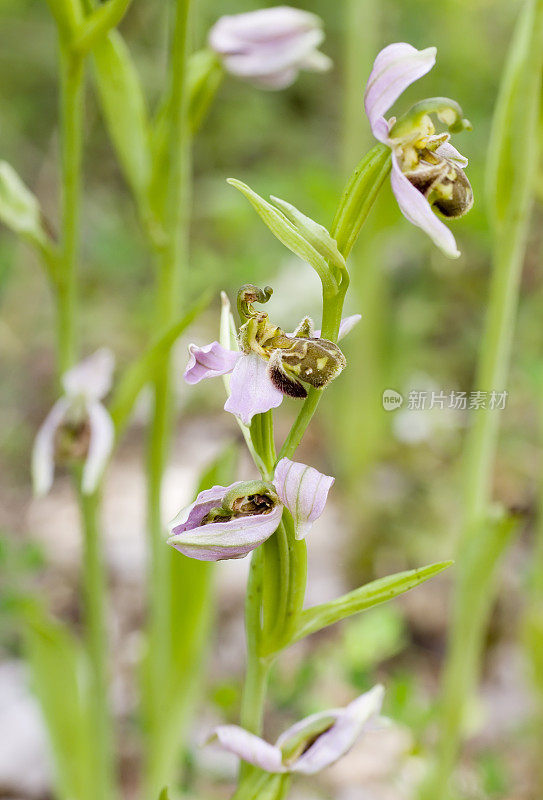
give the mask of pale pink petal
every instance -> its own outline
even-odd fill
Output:
[[[380,710],[383,700],[384,690],[382,686],[378,685],[338,712],[336,721],[331,728],[319,736],[315,741],[297,760],[290,768],[291,771],[309,775],[314,774],[331,765],[348,752],[363,732],[371,728]]]
[[[190,384],[195,384],[203,379],[223,375],[232,371],[241,355],[239,352],[232,351],[225,348],[215,340],[211,344],[201,347],[191,343],[188,348],[189,352],[189,360],[184,375],[185,381]]]
[[[324,475],[315,469],[306,465],[283,458],[278,463],[275,471],[274,482],[278,495],[293,516],[297,539],[303,539],[309,531],[313,523],[323,512],[329,491],[335,480],[333,477]]]
[[[359,323],[362,318],[361,314],[354,314],[341,320],[338,336],[338,341],[342,339]]]
[[[109,414],[102,404],[96,401],[87,404],[88,421],[90,429],[89,447],[82,474],[82,490],[86,495],[94,492],[97,487],[113,447],[115,435],[113,422]]]
[[[62,378],[62,383],[66,394],[72,397],[81,396],[90,400],[99,400],[107,394],[111,387],[115,360],[112,351],[104,346],[65,373]]]
[[[230,395],[225,404],[224,409],[238,416],[244,424],[249,425],[253,416],[258,413],[263,413],[280,405],[283,399],[283,394],[274,386],[269,377],[266,362],[256,354],[242,354],[233,370],[230,381]]]
[[[309,54],[321,43],[324,37],[323,32],[318,30],[309,30],[285,40],[273,40],[268,43],[261,43],[244,53],[228,55],[224,57],[224,66],[230,73],[242,78],[256,78],[270,76],[292,68],[300,69],[302,63],[307,63]]]
[[[224,725],[216,728],[207,741],[212,741],[216,739],[223,749],[236,755],[241,759],[269,773],[281,773],[287,771],[282,763],[282,755],[280,750],[257,736],[235,725]]]
[[[429,236],[437,247],[446,255],[451,258],[455,258],[460,255],[453,235],[444,223],[439,220],[426,199],[410,182],[400,169],[395,155],[393,152],[392,159],[391,186],[401,211],[408,221],[420,228]]]
[[[251,81],[258,86],[269,89],[280,89],[292,84],[300,69],[322,71],[330,66],[330,60],[316,50],[324,38],[321,20],[314,14],[285,6],[281,6],[235,15],[221,17],[209,32],[209,46],[221,56],[225,67],[232,74]]]
[[[174,532],[179,533],[199,526],[202,520],[211,509],[220,505],[226,492],[241,482],[237,482],[228,487],[216,485],[209,489],[199,493],[195,501],[190,505],[182,509],[169,524],[169,529],[172,534]]]
[[[34,491],[37,496],[42,496],[48,493],[53,483],[55,464],[55,441],[57,430],[63,422],[70,407],[69,401],[65,398],[61,398],[54,405],[37,433],[34,443],[32,455],[31,472]]]
[[[384,117],[385,114],[409,85],[423,76],[434,66],[436,57],[436,47],[431,47],[420,51],[406,43],[394,43],[384,48],[377,56],[367,83],[364,101],[366,111],[374,136],[382,142],[386,142],[388,138],[388,125]]]
[[[435,151],[439,156],[457,163],[462,168],[468,167],[468,159],[461,154],[450,142],[444,142]]]
[[[317,16],[309,12],[287,6],[278,6],[239,14],[222,16],[209,31],[209,43],[212,49],[221,54],[230,54],[239,52],[257,44],[269,44],[275,41],[281,43],[286,40],[290,40],[306,32],[321,28],[322,24]]]

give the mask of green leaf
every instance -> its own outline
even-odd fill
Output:
[[[452,565],[453,561],[445,561],[429,565],[425,567],[404,572],[378,579],[334,600],[309,608],[301,614],[298,628],[291,641],[297,641],[321,629],[352,615],[394,598],[406,592],[438,574],[445,569]]]
[[[191,131],[193,135],[198,131],[206,115],[220,85],[224,74],[221,62],[213,51],[205,49],[191,55],[188,62],[189,119]]]
[[[115,427],[117,437],[119,437],[128,421],[135,402],[140,392],[153,378],[155,368],[167,355],[179,337],[202,312],[210,302],[210,294],[206,291],[191,307],[187,313],[177,322],[173,325],[132,364],[125,371],[118,382],[109,406],[109,411]]]
[[[92,758],[92,734],[89,723],[86,663],[82,648],[66,627],[50,617],[35,604],[27,603],[23,609],[25,646],[33,687],[39,699],[50,737],[55,764],[59,795],[66,800],[93,800]]]
[[[346,259],[356,240],[383,183],[391,170],[391,151],[386,145],[378,144],[369,151],[362,159],[354,171],[345,189],[337,212],[331,228],[331,235],[337,242],[339,251]]]
[[[127,181],[139,202],[144,202],[145,193],[150,179],[151,161],[149,141],[149,122],[146,104],[138,74],[128,49],[122,37],[117,31],[113,31],[107,37],[100,40],[94,47],[95,78],[104,119]]]
[[[327,261],[313,245],[283,213],[261,197],[248,186],[237,179],[228,179],[228,183],[236,188],[246,197],[270,230],[288,249],[314,268],[322,282],[323,290],[326,294],[336,294],[338,287],[337,281]]]
[[[191,131],[193,136],[200,126],[222,80],[223,72],[221,62],[211,50],[204,49],[193,53],[189,58],[187,67],[188,71],[187,81],[188,101],[189,106],[188,114]],[[164,99],[158,112],[153,126],[152,139],[154,184],[165,169],[171,98],[171,88]]]
[[[517,22],[512,42],[509,50],[494,114],[488,154],[486,184],[488,207],[492,221],[497,231],[507,236],[509,225],[526,216],[533,192],[536,169],[540,155],[539,122],[543,60],[543,3],[539,0],[526,0]]]

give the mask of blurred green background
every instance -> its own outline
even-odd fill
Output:
[[[386,186],[351,258],[352,287],[347,302],[350,313],[360,312],[364,319],[344,343],[350,367],[328,392],[317,419],[300,450],[300,458],[336,476],[337,523],[345,529],[343,550],[332,554],[329,567],[349,587],[382,574],[450,557],[459,520],[459,469],[466,417],[446,412],[383,411],[383,390],[470,391],[486,305],[489,271],[489,237],[482,186],[491,115],[509,39],[520,3],[501,0],[340,0],[296,4],[322,16],[327,35],[323,50],[333,58],[335,68],[325,75],[303,74],[291,89],[276,93],[259,91],[232,78],[226,78],[195,145],[192,240],[185,298],[190,301],[205,287],[234,294],[242,283],[270,284],[276,289],[267,311],[287,331],[306,313],[319,317],[319,286],[316,274],[281,247],[225,179],[235,175],[261,194],[281,196],[326,226],[330,224],[346,177],[372,142],[363,110],[364,83],[376,53],[389,42],[406,40],[418,48],[437,46],[437,66],[397,103],[400,111],[424,96],[443,95],[457,99],[474,128],[454,141],[471,162],[467,172],[476,196],[473,211],[452,225],[463,256],[450,262],[401,216]],[[537,380],[542,344],[542,206],[537,207],[525,269],[512,373],[507,387],[488,387],[509,392],[496,475],[496,498],[525,512],[526,526],[507,557],[488,641],[482,689],[487,708],[474,708],[473,739],[465,757],[464,796],[537,800],[543,789],[536,776],[542,731],[534,727],[529,671],[519,647],[542,464]],[[51,302],[45,281],[32,252],[2,228],[0,232],[0,468],[2,476],[0,523],[6,535],[0,557],[11,582],[42,581],[62,614],[77,618],[73,591],[61,589],[75,580],[57,567],[48,583],[48,560],[34,543],[40,515],[31,511],[28,465],[33,435],[55,396]],[[316,658],[299,658],[274,676],[273,698],[278,714],[288,717],[311,710],[333,680],[364,689],[378,674],[389,684],[387,713],[415,731],[407,748],[412,769],[431,742],[431,705],[445,644],[450,575],[311,643]],[[108,343],[122,366],[151,339],[153,263],[105,131],[90,80],[87,92],[82,229],[80,342],[85,353]],[[10,162],[40,199],[53,229],[56,225],[57,171],[57,62],[55,34],[45,1],[3,0],[0,9],[0,157]],[[122,27],[153,108],[165,78],[166,3],[135,0]],[[180,430],[198,433],[212,419],[223,435],[236,436],[232,419],[217,418],[223,402],[220,386],[204,385],[180,391]],[[208,28],[222,14],[256,9],[255,2],[203,0],[195,3],[194,48],[203,46]],[[238,665],[221,675],[219,647],[210,679],[215,706],[236,719]],[[218,298],[189,336],[201,345],[218,335]],[[372,796],[385,799],[409,797],[410,776],[398,790],[396,773]],[[18,638],[6,613],[2,643],[7,661],[19,655]],[[135,424],[119,457],[121,461],[139,447],[141,432]],[[289,400],[281,407],[279,432],[286,432],[297,407]],[[323,797],[363,798],[331,786]],[[128,774],[133,756],[130,723],[126,722]]]

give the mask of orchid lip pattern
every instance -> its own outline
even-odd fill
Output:
[[[394,43],[383,49],[376,58],[367,85],[365,95],[365,108],[374,136],[392,149],[391,185],[401,211],[410,222],[424,231],[447,256],[454,258],[460,256],[453,234],[431,209],[435,208],[448,219],[464,215],[473,205],[473,192],[463,169],[469,162],[449,143],[450,133],[437,134],[430,116],[432,112],[454,132],[469,127],[458,104],[446,98],[434,98],[417,104],[398,121],[393,118],[387,121],[384,115],[410,84],[427,74],[435,64],[436,48],[432,47],[419,51],[407,43]]]
[[[213,561],[242,558],[269,538],[275,531],[279,525],[282,513],[282,505],[272,487],[258,486],[237,482],[229,487],[215,486],[200,493],[193,504],[182,510],[170,525],[171,535],[167,542],[185,555],[198,560]],[[227,502],[232,506],[230,515],[227,514]],[[243,511],[238,510],[245,507]]]
[[[222,59],[224,66],[228,72],[263,89],[278,90],[288,87],[295,81],[300,70],[323,72],[330,68],[331,60],[317,49],[325,37],[320,18],[314,14],[287,6],[279,6],[240,14],[221,17],[209,32],[209,45]]]
[[[101,401],[110,389],[114,364],[113,354],[106,348],[102,348],[64,374],[62,381],[65,394],[55,403],[36,436],[32,456],[32,476],[35,493],[39,496],[47,494],[53,483],[55,462],[83,461],[82,480],[82,489],[87,495],[95,490],[113,446],[114,430],[112,421]]]
[[[297,538],[304,538],[315,521],[323,512],[329,490],[334,482],[334,478],[322,474],[315,469],[283,458],[277,465],[273,484],[261,481],[237,482],[228,487],[215,486],[200,493],[194,502],[182,510],[170,524],[170,535],[168,543],[185,555],[198,560],[213,561],[242,558],[269,538],[278,529],[285,506],[293,516]]]
[[[346,363],[342,352],[336,344],[317,335],[311,320],[306,316],[292,334],[287,334],[269,322],[268,314],[255,312],[242,304],[239,309],[246,320],[240,329],[238,338],[241,350],[237,351],[228,350],[216,341],[202,347],[193,344],[189,344],[189,360],[184,374],[185,382],[195,384],[203,379],[231,373],[230,394],[223,408],[239,417],[244,424],[249,425],[253,416],[279,406],[285,395],[304,399],[307,395],[305,384],[322,389],[341,372]],[[361,315],[352,315],[341,322],[338,339],[347,334],[359,320]]]
[[[286,730],[273,745],[235,725],[218,726],[206,741],[215,741],[224,749],[236,755],[241,759],[270,773],[294,773],[312,775],[333,764],[350,750],[360,736],[379,727],[379,715],[385,691],[381,685],[377,685],[344,708],[321,712],[308,717]]]

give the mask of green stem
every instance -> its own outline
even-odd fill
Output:
[[[61,171],[61,229],[60,260],[56,283],[58,368],[60,376],[74,364],[76,350],[75,336],[77,269],[80,205],[82,144],[83,106],[83,87],[84,69],[82,59],[71,55],[61,43],[60,50],[61,92],[60,107]]]
[[[262,637],[261,615],[263,600],[263,571],[264,553],[263,548],[259,548],[253,553],[251,564],[246,597],[245,612],[246,637],[247,645],[247,658],[246,675],[243,690],[240,720],[243,727],[247,730],[257,735],[261,735],[267,685],[272,661],[269,657],[261,657]],[[246,763],[242,763],[240,769],[240,791],[247,781],[252,780],[255,774],[255,768]]]
[[[232,796],[231,800],[284,800],[290,784],[290,775],[267,774],[256,771],[240,785]]]
[[[80,34],[75,39],[71,46],[72,52],[82,55],[88,54],[99,41],[111,30],[118,25],[124,16],[132,0],[108,0],[93,11],[92,11],[82,25]]]
[[[289,568],[288,582],[286,583],[287,597],[281,643],[283,648],[291,638],[297,626],[303,607],[307,583],[307,548],[305,540],[296,540],[293,520],[291,515],[285,510],[282,523],[286,533],[286,539],[288,546]]]
[[[83,575],[85,612],[85,633],[91,673],[92,689],[90,696],[92,700],[89,711],[92,715],[93,747],[93,789],[96,800],[108,800],[114,796],[114,743],[108,696],[107,635],[105,605],[107,586],[105,567],[100,542],[100,531],[98,522],[99,498],[98,494],[86,495],[79,491],[78,497],[84,537]]]
[[[264,545],[264,561],[265,565],[264,578],[264,586],[269,585],[274,589],[263,597],[265,613],[264,620],[265,652],[276,652],[281,649],[281,643],[284,637],[284,632],[287,616],[289,596],[288,589],[291,579],[291,555],[288,536],[283,519],[276,532]]]
[[[279,454],[279,459],[284,457],[291,458],[299,445],[314,414],[320,401],[322,394],[322,389],[309,388],[308,394],[296,419],[283,445]]]
[[[378,24],[381,11],[381,7],[377,0],[366,0],[362,3],[358,0],[345,0],[343,5],[344,23],[344,37],[343,126],[342,157],[344,173],[348,175],[362,148],[370,145],[370,129],[365,115],[361,113],[360,102],[361,89],[364,85],[370,72],[374,55],[378,50]]]
[[[77,274],[80,212],[84,81],[84,58],[70,52],[65,42],[60,40],[60,73],[61,77],[60,100],[61,198],[59,256],[55,266],[58,371],[60,376],[74,364],[76,354]],[[108,699],[107,644],[105,618],[106,578],[101,550],[98,520],[99,499],[97,494],[85,495],[79,490],[78,497],[84,536],[83,576],[85,611],[85,633],[92,686],[92,701],[90,712],[93,716],[93,770],[95,777],[94,791],[98,800],[109,800],[115,793],[113,772],[114,768],[113,735]]]
[[[164,690],[168,676],[170,653],[170,592],[169,553],[164,541],[161,496],[162,479],[167,460],[172,427],[171,410],[172,399],[171,370],[171,358],[167,357],[157,368],[153,384],[154,406],[149,436],[147,501],[150,556],[149,583],[149,626],[148,630],[149,652],[149,738],[147,775],[160,780],[155,766],[160,760],[160,752],[154,752],[160,741],[161,710],[165,701]],[[188,250],[190,159],[190,133],[188,123],[188,96],[186,83],[190,0],[176,0],[171,49],[170,76],[171,85],[170,90],[167,168],[164,173],[165,184],[163,190],[164,227],[167,237],[165,245],[157,251],[158,261],[158,274],[156,290],[156,330],[165,329],[174,322],[180,306],[183,275],[187,268]],[[148,795],[158,794],[162,786],[148,785]]]

